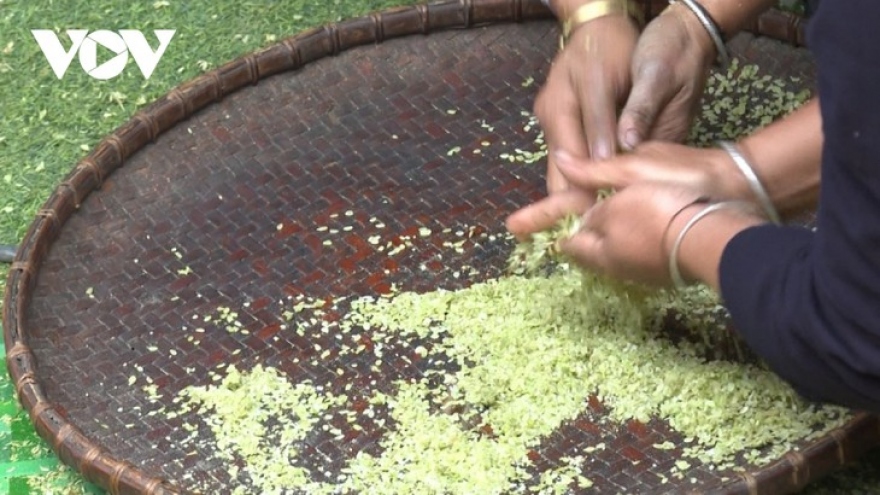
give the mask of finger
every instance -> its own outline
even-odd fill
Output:
[[[561,192],[568,188],[568,183],[559,170],[554,156],[556,151],[563,150],[571,155],[585,159],[589,156],[586,139],[583,134],[577,102],[573,103],[566,108],[557,112],[552,118],[541,120],[549,150],[548,161],[547,189],[549,194]]]
[[[555,154],[557,169],[567,183],[588,191],[593,192],[603,189],[618,189],[629,185],[631,178],[628,172],[630,168],[626,165],[627,157],[622,157],[612,160],[593,162],[588,165],[582,161],[577,160],[566,153],[560,152]]]
[[[560,242],[560,248],[566,255],[570,257],[580,266],[601,274],[606,273],[607,269],[605,261],[606,257],[604,251],[604,239],[599,233],[586,229],[582,229],[582,231],[567,240]]]
[[[608,211],[611,199],[605,201],[596,203],[585,212],[582,217],[582,230],[602,234],[606,231],[606,223],[608,216]]]
[[[669,102],[673,96],[673,90],[669,86],[670,77],[667,69],[661,66],[649,63],[637,71],[629,97],[621,113],[619,121],[619,140],[625,150],[631,150],[643,142],[649,135],[661,111]]]
[[[566,59],[564,52],[553,67],[547,83],[542,89],[535,102],[534,112],[540,123],[551,155],[548,159],[548,190],[551,194],[566,189],[565,179],[559,174],[552,156],[553,151],[564,150],[574,156],[586,158],[589,154],[586,138],[583,134],[583,125],[581,121],[580,105],[567,74],[571,61]]]
[[[608,76],[596,71],[587,74],[588,80],[583,79],[571,82],[580,92],[580,101],[586,102],[580,106],[582,125],[582,131],[586,137],[589,157],[595,160],[604,160],[612,157],[616,149],[616,114],[617,96],[612,85],[608,80]]]
[[[516,211],[507,218],[506,225],[508,231],[521,240],[526,238],[531,234],[552,228],[560,220],[570,214],[580,214],[587,210],[593,203],[592,199],[588,195],[576,190],[570,190],[553,194],[533,204]]]
[[[548,195],[564,191],[568,188],[568,183],[565,177],[560,170],[555,161],[548,158],[546,179]]]

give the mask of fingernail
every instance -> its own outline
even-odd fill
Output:
[[[557,165],[566,166],[571,165],[573,161],[573,156],[568,152],[564,150],[558,150],[554,152],[554,157]]]
[[[628,150],[632,150],[640,144],[641,138],[638,132],[634,129],[631,129],[625,132],[623,144]]]
[[[595,160],[605,160],[611,158],[612,154],[611,148],[607,142],[600,142],[592,149],[591,158]]]

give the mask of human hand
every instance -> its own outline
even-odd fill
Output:
[[[579,28],[565,50],[559,54],[535,103],[535,113],[543,128],[550,152],[547,169],[547,188],[550,193],[568,188],[568,183],[556,166],[555,151],[562,151],[578,159],[604,160],[615,153],[618,143],[629,151],[648,138],[679,142],[685,138],[701,97],[707,73],[714,54],[714,46],[694,16],[685,10],[670,7],[659,17],[651,22],[640,37],[629,19],[617,15],[595,20]],[[623,109],[618,122],[617,111],[622,105]]]
[[[568,215],[581,215],[583,224],[579,232],[559,245],[562,252],[587,269],[616,278],[640,282],[651,285],[666,285],[669,281],[667,248],[664,244],[664,237],[671,218],[680,209],[700,196],[699,192],[686,187],[669,184],[643,182],[634,185],[592,206],[585,207],[587,198],[582,191],[568,190],[553,194],[529,207],[534,215],[551,224]],[[524,218],[518,215],[522,210],[509,217],[507,224],[510,231],[519,237],[523,236]]]
[[[534,112],[542,126],[550,153],[547,170],[547,190],[553,192],[565,189],[567,184],[555,166],[553,151],[562,150],[580,159],[604,159],[612,156],[616,148],[616,111],[630,90],[630,64],[638,33],[633,21],[624,15],[609,15],[589,22],[577,28],[568,42],[565,49],[558,54],[535,101]]]
[[[684,228],[684,224],[700,210],[696,200],[705,197],[695,189],[677,184],[654,182],[639,182],[588,208],[582,216],[581,230],[569,239],[560,243],[560,249],[582,267],[614,278],[657,286],[670,286],[669,256],[676,238]],[[711,219],[704,220],[688,234],[680,259],[681,270],[686,279],[697,279],[717,288],[717,268],[725,245],[738,232],[745,228],[762,223],[762,219],[745,209],[730,208],[713,214]],[[541,217],[548,220],[582,212],[587,196],[576,190],[553,194],[530,207],[540,210]],[[508,229],[519,237],[523,235],[521,218],[515,214],[508,218]]]
[[[692,188],[715,199],[730,199],[753,200],[748,182],[724,150],[713,148],[696,148],[670,142],[652,141],[641,145],[631,153],[619,155],[611,160],[591,162],[576,159],[563,152],[557,153],[556,162],[560,173],[571,186],[594,193],[604,189],[618,190],[638,182],[665,182],[674,183]]]
[[[696,17],[687,9],[673,4],[648,25],[640,37],[632,58],[632,70],[633,86],[620,115],[617,132],[622,149],[631,150],[646,140],[681,141],[686,138],[705,86],[706,77],[715,55],[715,47]]]
[[[524,238],[534,233],[551,228],[564,215],[573,211],[580,214],[588,210],[596,201],[598,190],[621,190],[639,182],[664,182],[686,187],[717,200],[739,199],[754,201],[747,182],[724,151],[716,149],[699,149],[673,143],[649,142],[638,147],[634,152],[617,156],[610,160],[592,161],[577,159],[564,152],[556,152],[555,162],[560,174],[570,186],[566,191],[565,200],[560,199],[546,200],[525,207],[511,215],[508,221],[508,229],[520,238]]]

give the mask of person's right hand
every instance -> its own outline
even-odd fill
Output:
[[[673,4],[647,26],[640,38],[633,55],[632,68],[633,85],[619,118],[618,139],[623,149],[631,150],[644,141],[653,140],[681,142],[686,138],[701,98],[710,66],[715,56],[715,48],[704,28],[689,9]]]

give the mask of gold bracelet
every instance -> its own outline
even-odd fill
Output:
[[[563,20],[562,25],[560,39],[560,49],[563,49],[575,28],[590,21],[606,16],[614,14],[625,14],[636,20],[639,26],[643,28],[645,20],[643,11],[636,3],[631,0],[593,0],[581,6]]]

